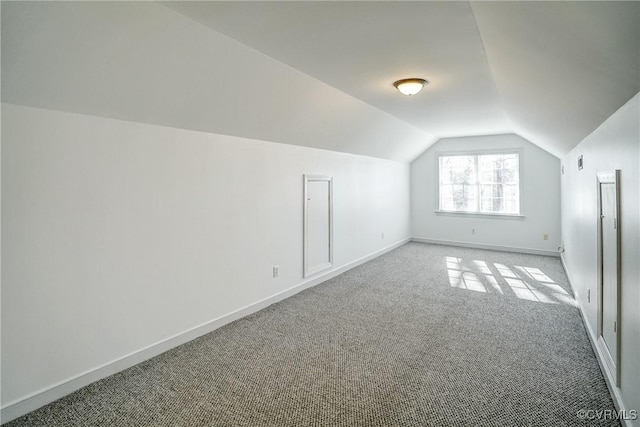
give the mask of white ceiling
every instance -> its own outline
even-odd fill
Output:
[[[565,154],[640,90],[640,2],[624,2],[413,2],[306,2],[193,2],[177,1],[162,4],[250,47],[303,72],[437,137],[517,133],[557,156]],[[423,92],[411,98],[400,96],[392,86],[393,81],[407,77],[423,77],[431,82]]]
[[[259,140],[382,158],[402,162],[411,162],[437,140],[430,134],[300,71],[274,59],[155,2],[142,1],[124,2],[109,1],[85,2],[52,1],[40,2],[1,2],[2,102],[13,104]]]

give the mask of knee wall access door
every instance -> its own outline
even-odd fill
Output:
[[[305,278],[330,268],[333,264],[333,243],[332,188],[332,177],[323,175],[304,175],[304,208],[303,257],[304,261],[303,274]]]
[[[606,368],[615,380],[616,386],[620,382],[620,361],[619,350],[621,342],[620,337],[620,285],[621,281],[620,272],[620,224],[618,215],[619,209],[619,171],[614,171],[598,172],[598,211],[599,215],[598,228],[598,344],[604,356]]]

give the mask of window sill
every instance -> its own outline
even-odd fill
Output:
[[[451,211],[447,211],[435,210],[436,215],[451,216],[474,217],[486,217],[490,218],[511,219],[523,219],[526,217],[521,214],[509,214],[495,213],[473,212],[465,212]]]

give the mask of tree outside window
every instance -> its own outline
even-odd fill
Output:
[[[502,154],[445,155],[439,156],[439,210],[444,211],[474,213],[520,214],[519,163],[519,153],[504,153]]]

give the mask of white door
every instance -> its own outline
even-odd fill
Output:
[[[598,211],[599,217],[598,230],[598,331],[597,346],[602,355],[606,370],[617,386],[620,382],[620,357],[619,350],[621,345],[620,322],[620,265],[621,253],[620,239],[621,225],[618,218],[619,206],[619,170],[598,172]]]
[[[602,276],[601,280],[602,286],[602,336],[613,362],[617,361],[617,284],[618,270],[617,266],[618,252],[618,247],[616,225],[616,191],[615,184],[611,183],[601,183],[601,232]]]
[[[310,175],[305,175],[304,208],[304,278],[332,267],[332,178],[328,176]]]

